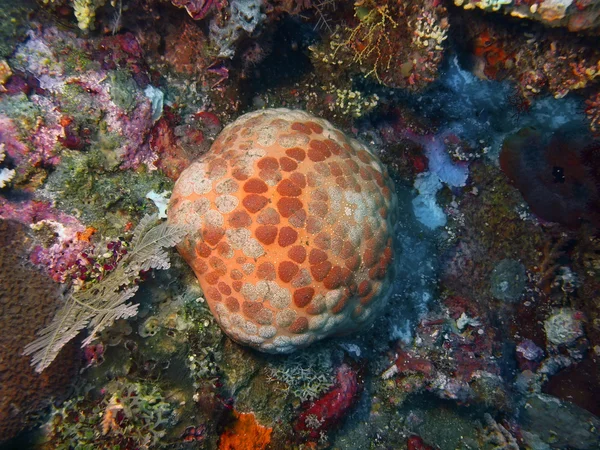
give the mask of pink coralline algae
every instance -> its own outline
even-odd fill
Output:
[[[113,100],[110,87],[105,81],[107,77],[107,73],[100,71],[98,72],[91,72],[85,75],[69,77],[65,80],[65,85],[72,84],[79,86],[90,93],[90,107],[95,107],[104,112],[103,120],[105,121],[108,131],[122,137],[122,143],[115,151],[117,158],[123,163],[119,166],[123,169],[136,169],[142,165],[151,170],[156,169],[155,163],[158,157],[150,148],[148,140],[153,123],[151,101],[140,91],[136,93],[134,97],[135,107],[129,112],[118,106]]]
[[[494,333],[490,331],[489,325],[479,311],[475,303],[460,297],[449,297],[443,301],[447,309],[443,317],[432,313],[430,317],[423,319],[416,330],[417,338],[422,344],[417,348],[405,349],[403,344],[399,343],[395,353],[390,358],[391,366],[381,374],[382,379],[394,379],[397,385],[402,391],[409,393],[424,389],[430,391],[440,398],[456,400],[460,402],[487,401],[475,387],[480,383],[491,383],[501,391],[503,383],[499,375],[500,370],[493,356],[495,349]]]
[[[407,450],[436,450],[431,446],[426,444],[421,437],[417,436],[412,436],[408,438],[407,443]]]
[[[344,363],[337,369],[336,376],[336,383],[332,389],[316,401],[308,403],[307,407],[301,414],[294,426],[295,430],[303,435],[307,435],[311,439],[318,439],[321,433],[330,430],[340,422],[354,405],[358,399],[363,387],[362,383],[356,371],[352,369],[349,365]]]
[[[34,201],[28,201],[20,203],[13,203],[0,196],[0,218],[14,220],[29,226],[34,230],[41,230],[44,226],[53,231],[54,237],[47,246],[37,245],[33,250],[30,256],[32,263],[42,265],[55,281],[63,283],[70,279],[69,271],[76,263],[80,253],[91,247],[90,241],[82,238],[85,228],[76,218],[56,210],[48,202]]]
[[[15,165],[19,166],[24,162],[28,160],[28,156],[30,153],[30,149],[23,143],[21,141],[18,135],[18,132],[12,119],[4,115],[0,114],[0,142],[3,146],[4,151]]]
[[[30,157],[30,163],[35,167],[55,167],[60,161],[60,151],[57,145],[58,142],[66,137],[64,129],[60,122],[61,115],[49,99],[42,97],[35,97],[34,102],[44,113],[43,119],[39,120],[31,136],[31,145],[34,150]]]
[[[70,33],[49,28],[30,32],[29,40],[16,49],[15,67],[27,76],[33,76],[39,83],[39,89],[27,99],[42,112],[43,118],[34,123],[24,124],[28,129],[19,131],[28,137],[20,156],[7,149],[7,154],[16,159],[17,166],[25,160],[35,167],[50,167],[58,164],[62,148],[82,149],[93,140],[110,141],[122,169],[136,169],[144,164],[150,170],[154,170],[157,156],[150,148],[148,141],[153,123],[152,103],[142,90],[149,82],[145,67],[140,62],[142,52],[138,42],[131,33],[105,38],[92,44],[77,38]],[[89,63],[80,62],[86,70],[69,71],[65,53],[55,50],[62,47],[82,53],[81,60],[94,59],[100,62],[100,70]],[[92,132],[94,120],[104,122],[108,136],[97,136]],[[84,135],[78,131],[82,125],[88,134]],[[76,110],[72,110],[74,104],[78,105]],[[64,113],[69,108],[70,113]]]
[[[397,353],[397,357],[392,367],[386,371],[383,377],[387,378],[393,374],[398,373],[420,373],[428,377],[432,375],[434,368],[431,362],[410,352],[399,349]]]
[[[159,157],[154,164],[168,177],[175,180],[180,176],[183,170],[189,166],[194,159],[208,151],[212,142],[221,129],[220,121],[215,114],[207,111],[201,111],[187,116],[183,119],[172,111],[170,107],[165,107],[163,115],[156,123],[151,132],[150,145],[151,151]]]
[[[113,36],[104,37],[97,45],[93,53],[93,58],[99,61],[103,70],[113,70],[118,68],[127,70],[132,76],[139,87],[145,89],[150,82],[150,78],[148,73],[148,69],[143,59],[144,55],[141,45],[132,33],[127,32]]]
[[[50,106],[48,100],[38,96],[33,102],[40,107],[46,116],[38,121],[30,132],[28,142],[24,142],[12,119],[0,113],[0,143],[4,145],[4,149],[11,161],[17,168],[17,172],[24,172],[28,166],[47,168],[55,167],[60,161],[60,150],[56,143],[65,138],[64,128],[60,125],[60,114]]]

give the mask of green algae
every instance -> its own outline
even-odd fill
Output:
[[[76,83],[67,83],[62,87],[60,97],[57,99],[60,104],[63,114],[72,118],[81,126],[91,126],[95,128],[101,123],[104,112],[93,100],[89,92],[86,91],[84,87]]]
[[[131,112],[138,102],[139,89],[136,83],[128,73],[120,70],[112,71],[108,74],[106,82],[109,84],[110,88],[109,88],[112,101],[120,108],[127,112]]]
[[[23,92],[19,94],[10,96],[3,96],[0,100],[0,113],[3,114],[12,119],[14,124],[17,128],[22,137],[25,137],[35,129],[38,123],[38,119],[43,116],[41,109],[30,100]]]
[[[77,216],[85,223],[98,229],[102,234],[111,235],[122,233],[123,226],[133,217],[139,217],[147,212],[155,212],[155,207],[151,201],[145,198],[146,194],[151,191],[160,192],[171,189],[172,182],[159,172],[107,170],[105,166],[107,162],[105,154],[98,149],[87,152],[66,151],[61,163],[48,178],[46,190],[56,201],[57,206],[64,211]]]
[[[166,430],[177,421],[176,405],[167,400],[168,395],[152,382],[134,382],[118,379],[107,384],[99,395],[92,393],[69,399],[61,407],[53,409],[52,416],[48,426],[49,430],[45,448],[59,449],[111,449],[156,446],[166,434]]]
[[[13,0],[0,0],[0,58],[7,58],[12,54],[16,45],[25,38],[27,32],[30,27],[29,22],[29,15],[38,8],[36,2],[29,0],[25,0],[17,2]]]

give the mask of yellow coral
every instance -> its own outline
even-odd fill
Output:
[[[424,48],[430,47],[439,51],[443,50],[441,45],[447,38],[447,30],[442,28],[441,24],[438,24],[432,12],[428,11],[423,11],[418,17],[414,24],[414,29],[413,44],[419,47]]]
[[[96,11],[97,9],[105,4],[105,0],[73,0],[73,4],[74,12],[76,18],[78,22],[78,27],[82,30],[87,30],[93,27],[93,23],[95,19]]]
[[[364,76],[374,75],[378,82],[383,84],[380,75],[381,70],[389,70],[392,60],[391,56],[382,54],[382,49],[392,47],[392,43],[389,36],[389,30],[397,27],[398,23],[392,18],[387,4],[380,6],[375,5],[370,9],[362,5],[364,2],[357,2],[356,15],[360,20],[359,24],[351,31],[347,39],[339,44],[332,40],[332,46],[334,50],[333,57],[342,48],[351,48],[354,54],[352,61],[362,65],[374,57],[374,62],[371,69]]]

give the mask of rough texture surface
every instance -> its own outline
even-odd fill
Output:
[[[47,324],[54,312],[58,301],[59,286],[48,277],[27,266],[22,255],[27,238],[25,231],[25,227],[15,222],[0,220],[0,347],[2,351],[0,357],[0,442],[13,437],[25,428],[32,425],[40,410],[54,399],[59,399],[68,391],[77,369],[77,360],[74,345],[68,345],[42,375],[35,373],[30,364],[30,358],[22,355],[23,347],[34,339],[36,332]]]
[[[196,230],[178,249],[196,273],[211,310],[226,333],[235,340],[267,352],[289,352],[330,335],[348,333],[371,321],[387,302],[391,273],[388,269],[392,258],[392,227],[396,202],[393,184],[381,162],[364,146],[335,129],[330,123],[301,111],[273,109],[246,114],[225,128],[209,152],[184,171],[175,186],[169,207],[169,220],[173,223],[186,223]]]

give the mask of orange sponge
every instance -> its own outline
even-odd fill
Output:
[[[256,421],[254,414],[250,413],[239,413],[234,410],[235,420],[232,426],[224,431],[221,435],[219,441],[219,450],[264,450],[271,441],[272,428],[268,428],[261,425]]]

